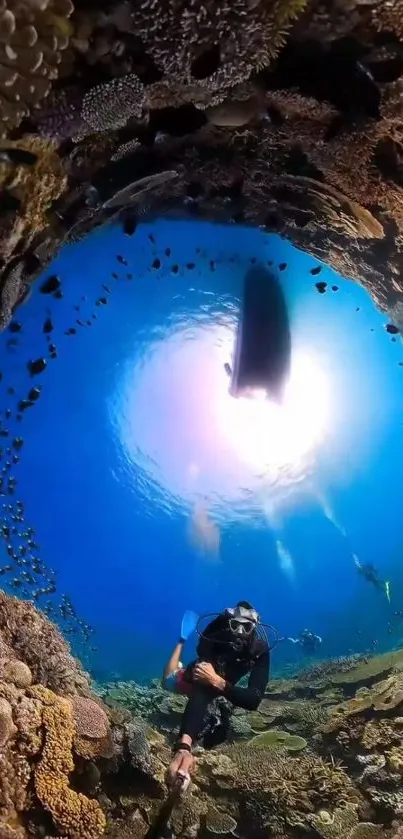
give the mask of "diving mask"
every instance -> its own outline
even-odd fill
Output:
[[[226,608],[225,613],[229,619],[228,621],[230,630],[232,634],[238,637],[247,637],[252,634],[259,620],[259,614],[253,609],[248,609],[244,607]]]

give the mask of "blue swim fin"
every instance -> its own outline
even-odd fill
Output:
[[[195,630],[199,619],[199,615],[191,610],[187,610],[184,614],[182,620],[180,638],[186,641]]]

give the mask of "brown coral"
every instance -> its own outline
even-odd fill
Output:
[[[403,650],[396,650],[396,651],[376,656],[371,657],[351,670],[334,675],[331,680],[333,684],[342,685],[366,685],[371,684],[392,671],[403,667]],[[359,148],[357,145],[357,159],[359,155]]]
[[[13,703],[13,710],[15,723],[18,730],[18,747],[20,752],[25,756],[36,756],[39,752],[42,746],[42,737],[41,733],[42,719],[41,713],[42,705],[39,699],[34,696],[24,695],[20,695]]]
[[[214,756],[209,756],[200,761],[200,772],[213,775],[215,785],[224,790],[233,789],[240,801],[245,803],[251,813],[255,812],[258,823],[270,826],[274,832],[284,832],[286,826],[307,826],[307,816],[319,806],[323,807],[329,804],[337,806],[360,801],[360,795],[345,772],[336,765],[328,764],[316,755],[307,753],[295,758],[290,759],[285,752],[272,750],[257,750],[250,746],[235,745],[227,748]]]
[[[72,656],[68,645],[55,625],[43,614],[30,603],[7,595],[0,589],[0,630],[3,640],[14,652],[16,656],[27,664],[32,673],[34,681],[52,689],[56,693],[90,695],[89,680],[79,664]]]
[[[402,731],[397,729],[393,724],[393,720],[384,719],[371,720],[365,724],[362,735],[361,741],[365,749],[371,750],[380,747],[385,748],[401,741]]]
[[[75,725],[74,748],[75,752],[85,759],[95,759],[99,757],[105,757],[109,758],[113,756],[114,750],[108,717],[100,702],[97,702],[89,698],[79,696],[75,696],[71,699]]]
[[[76,731],[80,736],[84,736],[91,739],[100,739],[107,736],[109,729],[109,721],[106,713],[99,703],[90,698],[78,696],[74,696],[71,701],[72,703],[74,720],[76,727]]]
[[[372,10],[371,19],[375,27],[380,31],[387,31],[394,32],[401,41],[403,34],[403,5],[402,0],[375,0],[374,7]]]
[[[28,785],[30,780],[31,774],[29,763],[23,756],[19,754],[13,743],[10,743],[5,749],[0,751],[0,824],[16,817],[17,813],[21,812],[26,808],[28,797]]]
[[[88,799],[83,794],[74,792],[69,786],[69,775],[74,767],[72,755],[74,724],[71,705],[69,701],[56,696],[46,689],[38,686],[35,690],[36,694],[42,701],[42,719],[45,731],[45,741],[40,760],[35,770],[35,790],[40,801],[50,813],[57,828],[71,839],[98,839],[104,832],[106,821],[98,802]]]
[[[27,247],[37,232],[43,230],[47,224],[47,213],[53,201],[61,195],[67,185],[67,179],[63,164],[56,151],[56,143],[33,136],[26,136],[20,140],[7,142],[8,147],[30,151],[37,155],[36,163],[30,166],[0,163],[0,185],[15,199],[19,202],[19,209],[9,236],[13,251],[20,239],[24,236]],[[10,247],[3,249],[0,255],[5,259],[10,258],[12,251]]]
[[[182,83],[206,88],[212,91],[222,90],[248,78],[253,70],[267,66],[277,53],[284,40],[284,36],[290,25],[306,5],[305,0],[263,0],[252,5],[244,0],[227,0],[219,5],[213,0],[205,0],[203,4],[190,5],[182,0],[174,3],[154,5],[153,0],[146,0],[142,4],[131,3],[122,25],[140,37],[146,52],[165,76]]]
[[[37,4],[16,0],[0,0],[0,136],[18,125],[24,117],[29,115],[32,109],[38,106],[48,93],[53,79],[57,78],[63,52],[68,45],[71,29],[68,19],[74,9],[71,0],[44,0]]]
[[[13,683],[20,688],[27,688],[32,682],[32,674],[28,665],[21,661],[17,660],[8,660],[2,664],[0,660],[0,676],[4,681]]]
[[[309,820],[319,835],[325,839],[349,839],[353,830],[358,824],[358,816],[355,808],[351,806],[341,808],[336,808],[332,814],[326,810],[321,810],[316,814],[311,816]]]
[[[226,834],[231,833],[237,828],[237,822],[227,813],[220,810],[213,806],[209,806],[206,817],[206,827],[208,831],[214,834]]]
[[[10,738],[12,737],[16,730],[13,721],[11,704],[4,698],[0,697],[0,748],[3,748]]]

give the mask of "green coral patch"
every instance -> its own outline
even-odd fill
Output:
[[[345,685],[352,685],[369,684],[379,678],[386,675],[395,669],[399,670],[403,670],[403,650],[401,649],[396,651],[373,657],[365,662],[361,662],[358,667],[348,671],[334,674],[330,680],[332,684]]]
[[[257,735],[248,742],[252,746],[260,748],[276,748],[281,747],[291,752],[299,752],[306,748],[307,742],[304,738],[296,735],[293,735],[285,731],[277,730],[273,729]]]

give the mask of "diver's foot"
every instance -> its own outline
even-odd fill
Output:
[[[175,755],[168,768],[166,775],[166,781],[169,787],[177,780],[178,774],[189,775],[194,768],[195,760],[194,756],[187,750],[178,750]]]

